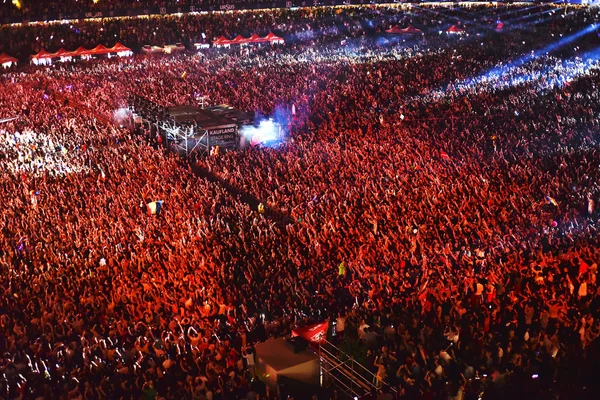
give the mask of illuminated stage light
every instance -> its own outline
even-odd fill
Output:
[[[506,68],[519,67],[562,47],[586,35],[594,30],[594,26],[590,25],[585,29],[563,38],[556,42],[536,51],[532,49],[532,52],[522,56],[514,61],[510,62],[507,66],[497,67],[467,82],[467,84],[476,84],[486,79],[486,77],[498,75],[502,73]]]
[[[246,125],[241,128],[241,133],[247,144],[254,145],[261,145],[266,146],[277,145],[283,141],[281,125],[270,119],[260,121],[258,125]]]

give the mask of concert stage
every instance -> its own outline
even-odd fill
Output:
[[[189,154],[193,152],[210,152],[216,149],[238,149],[242,143],[240,130],[245,126],[252,126],[254,119],[254,115],[231,107],[227,105],[222,105],[205,108],[192,105],[186,105],[171,107],[163,107],[154,102],[140,96],[135,95],[130,98],[130,108],[135,116],[141,117],[143,122],[157,129],[169,148],[180,153]]]

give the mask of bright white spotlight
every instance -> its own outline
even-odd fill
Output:
[[[129,126],[128,121],[130,121],[130,116],[132,115],[130,110],[126,108],[120,108],[116,110],[115,110],[113,114],[113,121],[117,124],[124,126]]]
[[[272,119],[264,120],[259,122],[258,126],[254,125],[246,125],[241,128],[241,132],[247,142],[253,145],[263,145],[281,140],[281,126]]]

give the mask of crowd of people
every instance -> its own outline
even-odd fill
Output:
[[[280,9],[267,12],[217,12],[213,13],[152,16],[145,18],[109,18],[20,25],[5,25],[0,28],[0,52],[5,52],[25,62],[32,55],[42,50],[54,52],[62,48],[73,51],[80,46],[92,48],[100,44],[110,47],[119,42],[137,51],[147,44],[161,46],[181,43],[191,49],[195,43],[210,43],[221,35],[232,39],[239,34],[247,37],[255,33],[265,35],[271,31],[291,42],[323,42],[339,37],[358,37],[383,31],[395,25],[402,27],[413,25],[424,31],[436,34],[454,24],[461,26],[467,25],[471,31],[487,31],[496,29],[497,22],[505,20],[508,30],[524,24],[530,29],[553,27],[556,32],[565,32],[574,27],[571,20],[575,14],[579,20],[592,21],[596,16],[596,10],[588,9],[568,13],[565,18],[551,18],[563,13],[562,9],[543,5],[525,8],[514,7],[500,8],[487,5],[468,8],[468,20],[463,8],[448,9],[425,5],[421,7],[399,4],[374,7],[317,7],[293,9]]]
[[[146,0],[53,0],[41,2],[33,0],[20,0],[18,1],[4,2],[0,8],[0,18],[5,17],[37,17],[45,15],[51,15],[66,14],[78,12],[138,10],[157,8],[199,6],[197,7],[210,6],[217,7],[221,5],[239,5],[240,7],[249,6],[256,4],[265,4],[270,2],[262,0]]]
[[[0,154],[2,196],[0,256],[0,399],[125,399],[136,398],[193,399],[277,398],[256,374],[253,345],[306,324],[332,320],[337,342],[358,342],[363,363],[375,374],[374,386],[401,399],[595,398],[598,392],[600,286],[597,282],[599,250],[600,78],[598,43],[589,35],[566,42],[546,54],[524,57],[557,41],[567,18],[573,33],[591,24],[589,9],[550,19],[551,31],[519,29],[457,37],[429,34],[409,41],[357,30],[342,46],[337,38],[293,42],[282,46],[88,61],[50,68],[30,67],[0,75]],[[210,104],[228,104],[284,124],[287,138],[278,146],[182,157],[168,150],[165,141],[147,126],[129,130],[119,119],[133,92],[166,106],[196,103],[200,96]],[[259,11],[265,30],[284,15],[294,35],[307,17],[318,26],[330,23],[332,10],[312,15]],[[271,218],[249,205],[240,193],[246,193],[287,219]],[[356,7],[351,17],[363,27],[375,11]],[[406,18],[431,19],[428,9]],[[163,202],[159,213],[148,212],[152,202]],[[218,179],[208,179],[194,172],[199,167]],[[467,19],[470,9],[453,9]],[[510,6],[493,13],[513,12]],[[473,10],[478,19],[486,11]]]

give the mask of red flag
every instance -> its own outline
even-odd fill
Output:
[[[441,151],[440,154],[441,158],[442,158],[446,160],[450,160],[450,158],[448,154],[444,151]]]
[[[325,341],[326,339],[328,329],[329,321],[324,322],[292,330],[292,337],[301,337],[309,342],[315,343],[319,343]]]

